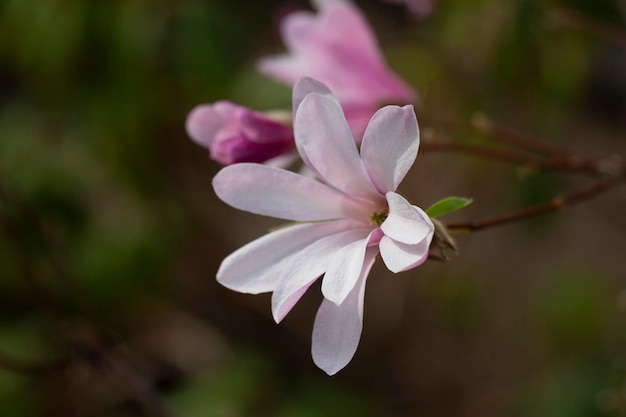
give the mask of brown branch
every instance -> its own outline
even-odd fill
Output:
[[[530,165],[537,166],[547,161],[543,158],[539,158],[518,152],[479,145],[451,141],[439,138],[423,141],[420,145],[420,152],[441,152],[467,154],[500,161],[523,165]]]
[[[474,155],[479,157],[522,165],[528,168],[561,171],[569,171],[585,173],[594,175],[598,173],[598,161],[594,159],[578,157],[574,155],[560,158],[553,158],[541,157],[522,152],[499,148],[475,144],[456,142],[439,138],[433,135],[426,137],[420,145],[420,152],[444,152]]]
[[[486,135],[489,139],[548,156],[566,159],[572,157],[571,153],[564,149],[551,143],[545,141],[528,133],[519,131],[514,129],[496,124],[483,113],[477,113],[472,118],[472,127]]]
[[[580,30],[588,33],[608,43],[610,43],[623,49],[626,49],[626,30],[618,26],[593,18],[575,10],[564,7],[558,7],[548,12],[552,24],[557,27],[567,27]]]
[[[620,176],[605,177],[597,181],[587,188],[567,195],[555,197],[549,201],[501,215],[476,221],[454,222],[446,225],[448,230],[452,232],[472,232],[509,223],[515,221],[521,220],[538,215],[558,211],[566,206],[570,206],[590,199],[608,190],[626,178],[624,175]]]
[[[626,169],[623,156],[615,155],[603,158],[587,158],[572,154],[551,144],[547,144],[532,136],[493,124],[485,117],[474,120],[475,127],[483,131],[502,143],[525,149],[521,151],[478,144],[457,142],[444,139],[428,129],[423,130],[421,152],[443,152],[464,154],[521,165],[533,169],[537,169],[584,173],[597,179],[590,187],[573,193],[556,197],[546,202],[482,220],[451,223],[442,228],[457,233],[476,231],[505,224],[538,215],[556,211],[568,205],[572,205],[593,198],[626,179]],[[526,151],[530,151],[544,155],[531,154]]]

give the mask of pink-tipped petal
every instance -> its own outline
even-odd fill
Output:
[[[226,287],[239,292],[256,294],[275,290],[278,286],[283,268],[301,251],[316,241],[328,235],[338,233],[350,225],[345,221],[301,224],[281,229],[266,235],[247,244],[231,254],[223,260],[217,273],[217,280]]]
[[[347,230],[318,240],[302,250],[301,256],[295,257],[282,269],[279,285],[272,294],[272,311],[274,319],[278,323],[283,319],[312,283],[327,270],[334,255],[343,247],[361,238],[369,232],[366,230]]]
[[[309,50],[317,51],[320,57],[315,61],[308,61],[318,65],[319,74],[309,74],[328,83],[342,101],[359,101],[374,105],[387,101],[408,102],[415,100],[415,93],[409,86],[389,69],[379,48],[374,34],[363,14],[349,1],[325,5],[321,8],[315,40]]]
[[[315,221],[342,218],[354,213],[360,213],[364,209],[342,194],[319,182],[295,173],[277,168],[251,163],[240,163],[223,168],[213,179],[213,186],[216,194],[223,201],[236,208],[258,214],[296,221]]]
[[[422,241],[426,236],[431,235],[434,231],[434,225],[427,215],[419,208],[410,204],[408,201],[398,194],[393,192],[388,192],[386,195],[389,208],[389,212],[387,217],[380,227],[385,234],[395,240],[407,244],[416,244]]]
[[[419,132],[417,120],[412,105],[402,107],[396,106],[387,106],[377,111],[370,121],[364,134],[361,149],[361,156],[364,165],[373,183],[380,193],[384,194],[390,191],[395,191],[415,161],[419,146]]]
[[[301,103],[295,116],[294,129],[297,147],[305,157],[313,170],[321,175],[324,181],[349,194],[369,198],[380,198],[379,194],[370,181],[357,151],[354,139],[339,103],[331,97],[314,93],[306,96]]]
[[[391,271],[395,273],[408,270],[420,265],[428,258],[429,248],[432,236],[424,239],[417,244],[411,245],[398,242],[385,235],[379,242],[379,246],[381,257],[387,268]]]
[[[336,46],[340,45],[346,48],[346,51],[357,51],[359,56],[377,66],[385,60],[380,51],[374,34],[368,22],[358,8],[348,1],[324,1],[320,6],[320,15],[318,27],[318,36],[323,39],[327,46]]]
[[[334,375],[348,364],[356,352],[361,336],[363,320],[363,306],[366,280],[378,252],[377,247],[370,247],[366,252],[362,270],[356,284],[343,302],[339,306],[325,299],[322,302],[316,316],[312,336],[312,356],[316,365],[330,375]]]
[[[342,303],[353,288],[356,283],[363,268],[364,259],[367,247],[372,231],[366,229],[360,231],[360,239],[338,248],[330,260],[325,273],[322,283],[322,291],[324,298],[338,305]]]
[[[311,44],[317,42],[317,19],[314,13],[307,11],[296,11],[286,16],[281,22],[280,29],[281,37],[285,43],[286,48],[295,56],[307,51]]]
[[[223,127],[225,122],[221,115],[216,111],[212,105],[204,104],[195,107],[189,114],[186,120],[185,127],[187,133],[192,140],[202,146],[208,148],[210,147],[217,132]]]
[[[268,118],[265,114],[251,111],[246,111],[241,113],[239,121],[241,130],[248,140],[255,143],[264,144],[284,143],[286,145],[293,143],[293,129],[289,126],[277,122]]]

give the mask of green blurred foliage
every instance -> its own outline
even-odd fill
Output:
[[[256,415],[268,415],[273,406],[272,401],[277,397],[276,392],[278,388],[275,383],[275,376],[267,359],[246,351],[236,352],[236,358],[223,364],[222,368],[205,375],[200,375],[189,385],[175,394],[172,403],[190,417],[209,415],[221,416]]]
[[[172,403],[180,412],[189,417],[204,416],[256,416],[301,417],[318,416],[339,417],[348,415],[377,416],[383,412],[373,400],[364,395],[352,392],[344,387],[322,383],[316,378],[310,379],[302,378],[295,381],[286,381],[273,369],[270,360],[255,353],[238,349],[233,351],[230,359],[222,363],[218,370],[196,377],[192,384],[172,395]]]
[[[623,343],[623,332],[624,320],[615,314],[614,293],[600,273],[581,269],[567,269],[549,278],[548,282],[537,297],[537,315],[538,325],[543,333],[548,355],[553,357],[554,365],[537,378],[530,384],[522,407],[524,411],[521,415],[533,417],[548,416],[600,416],[613,415],[610,411],[602,403],[602,396],[612,390],[619,390],[620,378],[615,379],[613,374],[623,373],[614,368],[615,358],[611,347]]]
[[[538,299],[538,306],[537,311],[540,321],[540,325],[545,334],[546,339],[556,350],[567,353],[581,353],[601,351],[610,325],[610,321],[614,314],[615,307],[614,298],[615,291],[607,286],[607,281],[599,274],[595,272],[576,270],[570,271],[566,270],[548,281]]]
[[[451,275],[443,274],[443,276],[439,276],[429,289],[429,294],[435,302],[447,325],[458,335],[470,335],[480,321],[483,314],[485,314],[484,307],[485,303],[476,287],[472,282],[472,277],[470,273],[462,278],[459,274]]]
[[[11,373],[0,373],[0,413],[7,415],[24,417],[37,416],[41,411],[33,399],[39,397],[40,392],[34,385],[33,381],[29,377]]]
[[[605,375],[605,368],[601,368],[596,365],[582,362],[572,362],[553,367],[548,374],[541,377],[530,389],[521,408],[520,415],[526,417],[583,417],[606,416],[607,414],[601,409],[599,401],[599,394],[604,387]]]
[[[0,360],[4,361],[4,354],[26,364],[42,364],[55,359],[61,350],[58,341],[50,332],[40,318],[28,318],[19,320],[0,322],[0,351],[3,355]],[[34,416],[41,415],[42,410],[39,403],[36,399],[41,398],[45,387],[37,380],[22,374],[18,371],[5,371],[0,373],[0,414],[10,416]]]

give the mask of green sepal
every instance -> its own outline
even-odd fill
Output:
[[[473,202],[473,200],[466,198],[450,196],[443,199],[435,203],[429,207],[426,211],[429,217],[433,218],[458,210],[467,206]]]

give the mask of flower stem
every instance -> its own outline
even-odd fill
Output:
[[[550,23],[556,27],[566,27],[580,30],[588,33],[606,42],[626,50],[626,31],[618,26],[596,19],[570,8],[562,7],[558,7],[547,12],[550,19]]]
[[[525,150],[539,153],[546,156],[566,158],[573,156],[570,152],[555,145],[544,141],[530,134],[507,127],[496,124],[483,113],[477,113],[472,118],[472,126],[477,130],[483,133],[490,139],[499,142],[515,146]]]
[[[421,152],[443,152],[465,154],[524,166],[528,168],[586,174],[596,180],[590,186],[569,194],[555,196],[551,200],[503,214],[475,221],[452,222],[444,226],[452,233],[468,233],[506,224],[538,215],[557,211],[566,206],[573,205],[593,198],[626,180],[626,168],[623,157],[619,155],[612,155],[602,158],[592,158],[579,156],[527,134],[497,125],[484,116],[480,115],[473,119],[473,126],[500,143],[520,149],[513,149],[481,144],[463,143],[446,139],[430,130],[424,130]]]
[[[454,222],[446,225],[448,231],[456,233],[473,232],[521,220],[538,215],[557,211],[566,206],[570,206],[590,199],[608,190],[626,178],[626,176],[618,177],[606,177],[594,182],[591,186],[570,194],[557,196],[546,202],[531,206],[501,215],[483,219],[476,221]]]
[[[433,134],[428,134],[424,139],[420,146],[420,152],[442,152],[468,154],[488,159],[496,160],[525,166],[529,168],[558,171],[572,171],[596,175],[598,171],[598,161],[591,158],[585,158],[574,155],[569,155],[561,157],[553,158],[542,156],[538,156],[515,150],[506,149],[476,144],[456,142],[438,137]]]

